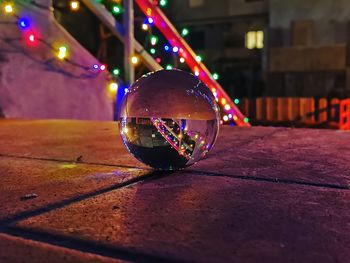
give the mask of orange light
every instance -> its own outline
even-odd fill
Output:
[[[135,65],[138,64],[139,60],[137,56],[132,56],[131,59],[131,63]]]
[[[70,2],[70,8],[72,11],[76,11],[79,10],[80,6],[80,5],[79,1],[73,0],[71,1]]]

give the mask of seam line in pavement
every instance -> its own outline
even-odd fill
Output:
[[[76,238],[58,234],[52,234],[45,232],[17,227],[12,226],[8,227],[0,227],[0,232],[8,235],[22,238],[29,240],[40,242],[44,244],[48,244],[63,248],[72,249],[80,252],[93,254],[110,258],[130,261],[135,262],[185,262],[184,260],[176,258],[177,259],[173,259],[159,255],[150,254],[146,252],[138,251],[133,248],[128,248],[117,246],[113,246],[106,244],[102,244],[94,241],[84,240]]]
[[[239,179],[246,180],[250,180],[264,182],[276,183],[289,184],[309,186],[315,187],[328,188],[342,190],[350,190],[350,185],[341,185],[322,183],[307,182],[298,180],[273,178],[273,179],[260,177],[247,175],[248,176],[243,176],[231,174],[226,174],[210,172],[198,170],[190,169],[185,170],[181,170],[178,172],[198,173],[209,176],[220,176]],[[153,174],[154,173],[162,173],[154,170],[152,168],[140,167],[123,165],[115,164],[102,163],[90,162],[76,162],[71,160],[67,160],[50,158],[33,157],[23,156],[19,156],[7,154],[1,154],[0,152],[0,157],[6,157],[13,158],[34,160],[47,161],[67,163],[71,163],[91,165],[104,166],[126,168],[137,169],[142,170],[149,171]],[[273,132],[277,134],[277,131]],[[175,170],[171,172],[176,172]],[[0,223],[1,226],[1,220]]]
[[[111,164],[106,163],[90,162],[80,161],[78,162],[74,160],[57,159],[53,158],[36,157],[24,156],[15,155],[7,154],[1,154],[0,152],[0,157],[4,157],[20,159],[34,160],[43,161],[47,161],[65,163],[85,164],[89,165],[106,166],[114,167],[127,168],[129,168],[143,170],[149,171],[151,172],[155,171],[151,168],[143,167],[138,167],[129,165]]]
[[[207,176],[215,176],[232,178],[244,180],[256,181],[272,183],[278,183],[290,185],[299,185],[315,187],[328,188],[342,190],[350,190],[350,184],[349,186],[345,185],[341,185],[322,183],[318,183],[301,181],[289,179],[285,179],[273,178],[275,179],[259,177],[247,175],[248,176],[235,175],[229,174],[231,175],[226,174],[216,173],[207,172],[196,170],[188,170],[184,171],[179,171],[193,174],[198,176],[202,175]]]
[[[134,184],[159,174],[159,172],[155,171],[148,174],[129,179],[129,180],[119,183],[103,188],[90,192],[77,196],[67,199],[51,204],[49,204],[43,207],[40,207],[36,209],[22,212],[6,219],[0,220],[0,227],[7,225],[33,217],[37,216],[41,214],[49,212],[53,210],[61,208],[71,204],[95,197],[102,194],[127,186]]]

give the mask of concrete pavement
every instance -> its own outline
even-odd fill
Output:
[[[250,128],[222,127],[216,146],[206,159],[187,169],[172,173],[157,173],[138,162],[126,151],[119,137],[116,123],[54,120],[34,120],[30,121],[2,120],[0,127],[0,262],[93,262],[126,261],[269,262],[349,262],[350,248],[350,133],[332,130],[320,130],[254,127]]]

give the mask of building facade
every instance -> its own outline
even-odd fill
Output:
[[[232,97],[286,96],[337,97],[341,98],[350,96],[350,72],[348,68],[348,54],[350,7],[347,0],[218,0],[178,0],[169,2],[167,13],[178,28],[184,27],[189,28],[190,33],[187,39],[190,44],[197,53],[203,55],[204,63],[208,65],[212,72],[218,72],[220,76],[219,81]]]

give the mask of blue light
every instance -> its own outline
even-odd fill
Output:
[[[21,18],[18,22],[18,24],[21,29],[25,29],[29,28],[30,24],[29,20],[26,18]]]
[[[99,69],[99,65],[98,64],[94,64],[93,67],[95,69]]]
[[[165,45],[164,48],[165,51],[169,51],[170,47],[167,45]]]
[[[149,24],[153,24],[154,23],[154,19],[152,17],[148,17],[148,19],[147,19]]]

